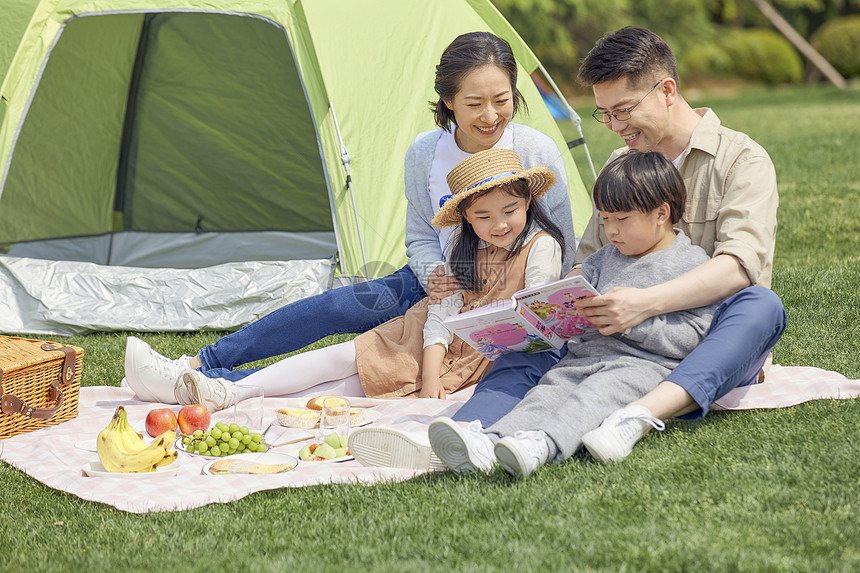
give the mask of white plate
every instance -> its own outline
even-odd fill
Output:
[[[299,463],[298,457],[286,454],[270,452],[254,453],[235,454],[215,459],[205,464],[202,470],[203,474],[210,475],[243,475],[241,474],[217,474],[210,471],[211,466],[220,459],[235,459],[252,461],[256,463],[271,464],[289,464],[293,467],[280,473],[285,473],[294,469]],[[258,474],[261,475],[279,475],[277,474]]]
[[[338,463],[352,460],[356,459],[351,455],[348,455],[328,460],[327,459],[315,460],[300,460],[305,464],[309,464],[313,465],[320,464],[325,464]]]
[[[82,450],[90,452],[97,452],[97,441],[94,437],[94,439],[80,441],[75,444],[75,447]]]
[[[364,417],[361,423],[350,425],[350,428],[365,426],[379,419],[383,415],[376,410],[364,408]],[[291,426],[281,422],[282,416],[277,416],[278,422],[281,426],[302,429],[319,429],[319,423],[318,420],[312,428],[301,428],[297,426]]]
[[[363,421],[357,424],[350,425],[350,429],[351,428],[361,427],[370,424],[375,421],[382,417],[382,413],[378,411],[371,409],[364,409],[364,416]]]
[[[178,460],[166,466],[158,467],[155,472],[126,473],[112,472],[108,472],[104,467],[100,461],[95,461],[85,464],[82,469],[87,476],[92,477],[108,477],[130,479],[144,479],[170,477],[176,474],[179,470],[181,465]]]

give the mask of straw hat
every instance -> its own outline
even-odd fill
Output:
[[[519,179],[526,179],[533,199],[538,199],[556,182],[555,173],[547,167],[542,166],[523,171],[519,156],[511,149],[491,149],[476,153],[456,165],[447,176],[447,181],[452,194],[433,218],[431,222],[434,227],[445,227],[458,225],[463,221],[457,207],[463,199],[491,188],[506,184]]]

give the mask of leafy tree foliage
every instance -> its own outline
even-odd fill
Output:
[[[730,71],[731,66],[719,52],[718,40],[725,35],[726,28],[773,28],[751,0],[492,0],[494,4],[528,43],[556,81],[569,89],[575,87],[575,78],[580,60],[603,34],[627,25],[644,26],[663,36],[678,55],[681,77],[689,67],[700,73],[702,61],[717,60],[722,72]],[[841,15],[860,13],[860,0],[771,0],[772,5],[804,36],[808,37],[825,22]],[[696,61],[688,65],[688,58]]]
[[[698,42],[715,37],[715,29],[711,19],[717,0],[493,0],[494,4],[513,25],[557,81],[569,85],[574,82],[580,60],[604,33],[629,25],[644,26],[662,35],[678,54]]]

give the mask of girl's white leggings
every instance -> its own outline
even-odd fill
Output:
[[[361,397],[366,396],[358,378],[355,344],[351,341],[337,344],[294,355],[266,367],[235,383],[240,386],[239,399],[244,399],[241,385],[263,386],[265,397],[273,396],[282,397],[300,397],[323,394],[336,394],[344,396]]]

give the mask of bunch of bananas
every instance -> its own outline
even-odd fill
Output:
[[[177,451],[172,448],[175,440],[175,431],[169,430],[160,435],[149,445],[144,443],[141,436],[134,430],[128,422],[126,412],[123,406],[118,406],[109,425],[100,432],[97,438],[97,450],[101,463],[108,472],[118,472],[131,473],[156,471],[157,467],[168,465],[177,459]]]

